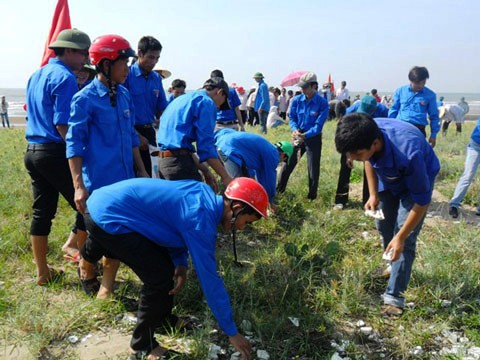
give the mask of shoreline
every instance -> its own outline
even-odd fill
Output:
[[[10,116],[9,119],[11,127],[25,127],[26,125],[26,120],[24,116]],[[464,117],[466,121],[475,121],[479,119],[480,118],[480,114],[468,114]]]

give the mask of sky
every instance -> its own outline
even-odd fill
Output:
[[[292,71],[303,70],[316,72],[320,83],[327,80],[329,73],[337,86],[344,79],[349,89],[391,91],[408,82],[408,71],[415,65],[427,67],[431,76],[426,85],[437,92],[480,93],[479,59],[480,55],[480,0],[470,0],[240,0],[68,0],[72,26],[86,32],[92,38],[111,33],[125,37],[135,50],[140,37],[146,35],[155,36],[164,46],[158,66],[172,71],[173,75],[164,82],[167,87],[174,78],[186,79],[189,90],[200,87],[213,69],[221,69],[227,81],[248,88],[254,85],[253,74],[258,71],[264,73],[266,84],[276,86]],[[57,0],[0,0],[2,19],[0,23],[1,44],[3,48],[0,76],[0,88],[24,88],[31,74],[38,69]]]

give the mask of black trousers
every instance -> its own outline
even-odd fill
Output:
[[[340,169],[339,176],[335,198],[335,204],[341,204],[345,205],[348,201],[349,195],[349,186],[351,173],[352,169],[347,165],[347,159],[345,154],[342,154],[340,161]],[[363,172],[363,182],[362,201],[364,205],[368,201],[369,197],[368,182],[366,177],[365,170]]]
[[[151,126],[147,127],[141,126],[135,126],[136,131],[143,136],[148,140],[149,144],[156,147],[157,146],[155,129]],[[145,150],[140,149],[140,153],[145,169],[151,178],[152,176],[152,168],[151,157],[149,149]]]
[[[52,223],[57,210],[59,194],[61,194],[76,212],[76,206],[74,200],[74,190],[72,178],[68,163],[68,161],[65,156],[66,150],[65,144],[50,143],[52,144],[28,144],[24,159],[24,164],[31,178],[31,182],[33,194],[33,215],[30,228],[30,234],[37,236],[46,236],[50,234]],[[74,229],[85,230],[85,226],[82,215],[77,211]]]
[[[260,120],[257,112],[252,108],[251,107],[248,111],[248,121],[249,125],[254,126],[260,123]]]
[[[202,177],[199,172],[198,168],[195,163],[193,159],[191,154],[182,155],[167,157],[163,158],[159,157],[159,174],[162,179],[171,180],[186,180],[190,179],[200,181],[202,181]]]
[[[318,190],[322,144],[322,136],[321,134],[314,137],[307,138],[302,145],[294,147],[294,154],[291,158],[289,164],[283,164],[280,173],[279,182],[277,186],[277,192],[281,193],[285,191],[289,178],[298,162],[305,152],[307,153],[307,161],[309,182],[308,180],[309,188],[307,198],[312,200],[316,199]]]
[[[96,263],[103,256],[118,259],[132,269],[143,283],[140,293],[140,300],[137,315],[137,323],[131,339],[131,348],[136,351],[150,351],[159,345],[154,337],[155,329],[176,324],[177,317],[172,314],[173,302],[173,296],[167,293],[174,287],[173,277],[174,273],[174,266],[166,248],[160,246],[137,232],[117,235],[112,235],[102,230],[92,219],[89,214],[85,214],[85,221],[89,235],[85,244],[81,251],[82,257],[89,262]]]

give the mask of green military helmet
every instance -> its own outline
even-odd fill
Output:
[[[256,72],[253,77],[255,79],[263,79],[264,77],[262,73],[260,72]]]
[[[289,163],[294,151],[294,149],[292,145],[289,141],[281,141],[276,144],[276,145],[280,150],[286,154],[288,159],[287,162],[288,163]]]
[[[91,42],[89,36],[85,33],[77,29],[66,29],[61,31],[58,35],[56,40],[48,46],[50,49],[59,48],[67,48],[81,50],[88,50],[90,46]]]

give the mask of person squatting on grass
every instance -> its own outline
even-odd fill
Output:
[[[365,205],[365,209],[375,210],[379,208],[383,210],[384,220],[376,220],[376,226],[382,238],[385,253],[389,254],[392,262],[390,278],[386,290],[383,295],[384,311],[387,315],[402,315],[404,306],[404,294],[409,282],[416,249],[416,243],[426,212],[431,201],[435,178],[440,168],[440,163],[433,149],[419,130],[411,124],[386,118],[373,119],[366,114],[356,113],[344,117],[338,124],[335,136],[335,144],[338,152],[347,154],[347,159],[364,162],[369,187],[370,197]]]
[[[131,353],[136,358],[159,359],[167,350],[160,346],[153,335],[158,328],[181,327],[183,321],[172,314],[173,298],[184,286],[187,278],[188,255],[190,255],[205,298],[221,328],[229,337],[230,342],[242,355],[242,359],[250,359],[251,345],[238,331],[234,321],[230,301],[222,280],[217,273],[215,255],[217,226],[221,224],[225,231],[231,231],[242,230],[249,224],[267,216],[268,197],[264,188],[251,178],[236,178],[230,182],[223,197],[216,195],[208,185],[194,180],[172,181],[157,179],[130,179],[95,190],[88,199],[85,219],[89,237],[80,254],[88,261],[94,263],[104,256],[118,259],[132,269],[143,283],[141,290],[136,324],[131,341]],[[109,276],[108,269],[104,269],[104,276]]]
[[[134,105],[128,90],[121,85],[129,74],[128,59],[136,55],[127,40],[118,35],[104,35],[95,39],[89,50],[91,62],[97,69],[97,76],[92,82],[77,93],[72,99],[68,131],[66,137],[66,153],[72,175],[75,191],[75,201],[78,211],[83,214],[86,210],[86,201],[91,194],[101,187],[134,177],[149,177],[142,160],[139,150],[140,141],[134,127],[135,123]],[[79,274],[82,287],[87,294],[98,293],[98,298],[105,298],[112,294],[115,275],[120,263],[116,260],[104,258],[104,268],[112,267],[111,278],[103,276],[101,288],[95,273],[94,266],[81,259],[79,265]]]
[[[27,114],[28,120],[26,129],[27,149],[24,159],[25,166],[31,178],[33,197],[33,214],[30,231],[33,253],[37,269],[37,285],[45,285],[62,274],[47,265],[48,239],[53,219],[57,209],[59,193],[65,198],[72,208],[76,210],[72,178],[65,154],[66,148],[65,139],[70,111],[70,103],[73,96],[78,90],[77,80],[73,71],[78,71],[85,65],[88,59],[88,50],[90,46],[90,37],[85,33],[75,28],[61,31],[57,38],[49,47],[54,50],[56,57],[50,59],[48,63],[32,75],[27,84]],[[74,229],[78,230],[78,237],[86,238],[85,225],[82,216],[78,211]]]

